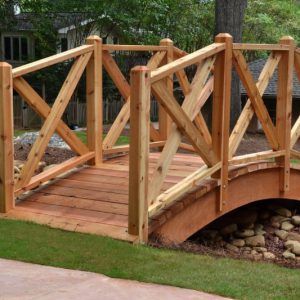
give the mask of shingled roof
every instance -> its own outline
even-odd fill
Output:
[[[257,81],[260,74],[263,68],[266,63],[266,59],[260,59],[249,63],[249,68],[255,80]],[[275,98],[277,94],[277,87],[278,75],[277,68],[274,73],[272,78],[271,78],[268,86],[264,94],[265,97],[273,97]],[[293,82],[293,98],[300,98],[300,85],[295,72],[294,71]],[[246,96],[246,92],[242,84],[241,83],[241,94]]]

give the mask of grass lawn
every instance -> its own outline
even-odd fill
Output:
[[[201,255],[196,255],[179,251],[166,250],[131,244],[97,236],[62,231],[26,222],[0,219],[0,257],[46,265],[96,272],[112,277],[131,279],[147,282],[165,284],[194,289],[240,299],[300,299],[300,270],[283,268],[272,264],[235,260],[227,258],[217,258]]]
[[[82,140],[82,142],[86,144],[87,140],[87,136],[86,131],[74,131],[77,136]],[[130,143],[129,142],[129,137],[127,136],[120,136],[116,143],[116,145],[121,145]],[[14,132],[14,136],[17,137],[25,133],[26,132],[35,131],[33,130],[23,130],[19,129],[21,130],[15,130]],[[102,136],[105,137],[105,135]]]

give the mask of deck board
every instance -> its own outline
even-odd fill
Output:
[[[129,175],[128,164],[128,155],[123,155],[105,161],[103,165],[99,167],[86,167],[56,180],[42,188],[37,189],[17,203],[15,209],[8,213],[8,217],[29,220],[39,223],[46,224],[52,227],[75,231],[105,235],[124,240],[132,241],[136,238],[127,233],[128,213],[128,179]],[[163,191],[171,187],[199,168],[203,163],[202,159],[194,155],[184,154],[177,154],[174,158],[171,165],[162,188]],[[151,153],[149,159],[149,171],[150,179],[153,172],[160,153]]]

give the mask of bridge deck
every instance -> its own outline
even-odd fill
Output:
[[[47,185],[32,192],[18,201],[15,208],[7,214],[8,217],[29,220],[54,227],[72,231],[85,232],[102,235],[106,235],[119,239],[132,241],[136,238],[127,233],[128,213],[128,155],[118,157],[108,160],[100,167],[86,167],[71,173],[61,178],[56,179]],[[177,154],[174,158],[170,169],[163,185],[163,190],[166,190],[199,168],[203,163],[200,157],[188,154]],[[160,153],[151,153],[149,158],[150,174],[158,158]]]

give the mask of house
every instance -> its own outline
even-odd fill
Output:
[[[269,82],[268,86],[265,91],[263,97],[264,102],[269,112],[271,118],[275,125],[276,115],[276,105],[277,89],[278,73],[276,69],[272,77]],[[292,123],[294,123],[300,114],[300,84],[297,77],[296,73],[294,71],[293,78],[293,91],[292,114]],[[255,81],[257,81],[262,70],[267,60],[265,59],[260,59],[252,62],[248,64],[250,70],[252,74]],[[249,127],[249,131],[253,132],[261,129],[261,125],[257,120],[256,115]],[[241,83],[241,89],[242,105],[244,105],[247,100],[247,94],[245,89]]]
[[[38,45],[35,40],[34,35],[35,30],[31,20],[33,15],[29,13],[20,13],[15,16],[15,25],[9,30],[0,32],[0,61],[5,61],[11,64],[15,67],[24,64],[29,61],[35,60],[38,52],[39,52]],[[70,13],[62,13],[53,15],[53,26],[57,32],[58,41],[57,42],[57,47],[53,54],[65,51],[80,45],[84,43],[84,39],[89,35],[100,35],[99,31],[97,30],[94,22],[90,19],[85,19],[83,15]],[[108,34],[103,40],[104,43],[109,43],[114,44],[118,43],[118,37],[112,34]]]

